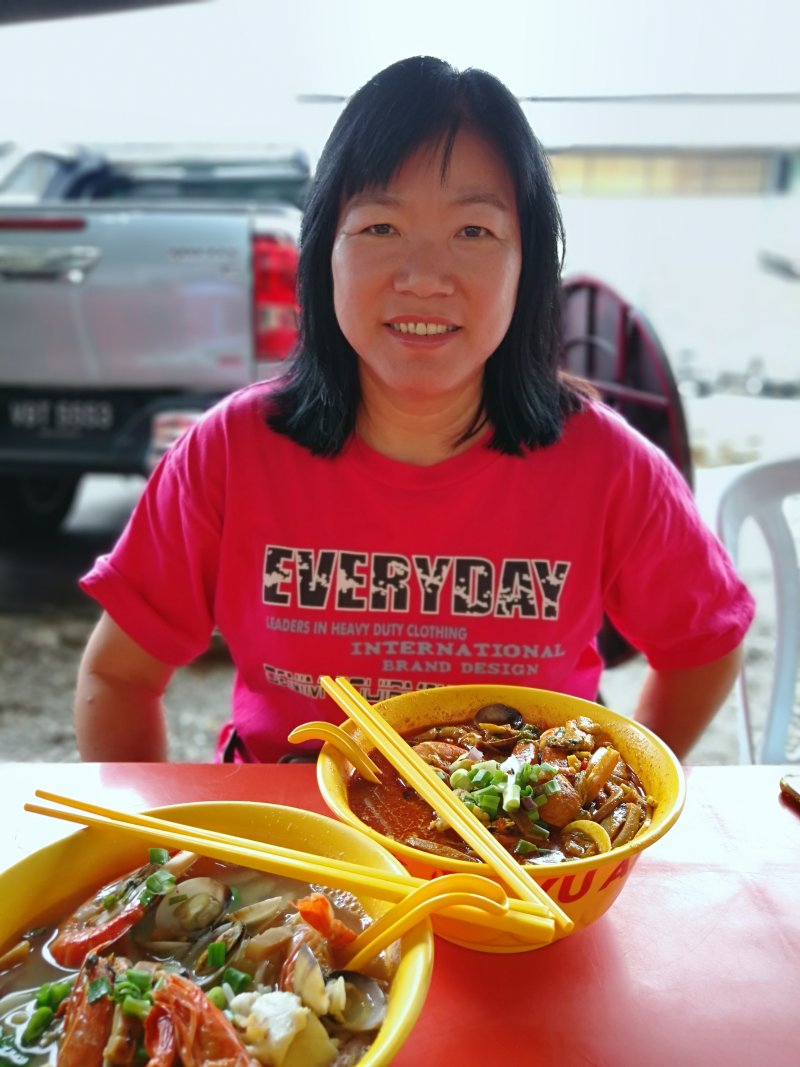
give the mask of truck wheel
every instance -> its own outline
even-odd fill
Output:
[[[55,477],[47,478],[25,477],[0,477],[0,540],[7,544],[12,544],[27,538],[43,538],[56,532],[69,511],[75,496],[80,477]]]

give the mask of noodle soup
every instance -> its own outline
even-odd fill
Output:
[[[607,815],[591,800],[588,812],[581,802],[558,827],[552,816],[539,820],[548,837],[540,839],[535,834],[516,855],[533,879],[569,916],[576,932],[600,917],[617,899],[641,854],[673,826],[683,809],[686,783],[679,762],[666,745],[647,728],[598,704],[551,691],[515,686],[467,685],[413,691],[373,705],[403,738],[445,745],[450,729],[472,725],[477,712],[494,704],[513,709],[538,733],[539,752],[535,762],[549,764],[531,790],[534,803],[542,798],[539,787],[562,772],[568,777],[585,771],[598,748],[615,750],[599,769],[602,777],[613,760],[604,800],[614,803],[620,759],[628,776],[621,798],[625,806],[606,830],[612,846],[603,851],[592,838],[605,842],[602,833],[580,826],[568,850],[561,848],[568,821],[600,826]],[[330,744],[324,745],[317,766],[317,783],[330,811],[394,853],[413,875],[430,878],[443,873],[471,872],[491,877],[491,868],[464,849],[443,826],[435,825],[431,833],[440,839],[431,843],[420,830],[435,821],[430,808],[400,782],[395,787],[405,791],[402,805],[383,796],[380,785],[370,789],[357,783],[351,763]],[[434,931],[449,941],[484,952],[520,952],[538,948],[499,926],[495,932],[467,928],[463,923],[438,915],[433,918]],[[587,732],[579,721],[585,718],[598,728],[594,750],[590,752],[584,739],[575,734],[575,750],[556,753],[545,733],[558,730]],[[359,815],[350,804],[366,803],[367,797],[383,819],[407,820],[383,833],[365,806]],[[378,762],[368,738],[350,721],[342,727]],[[464,754],[456,750],[438,769],[443,776]],[[616,840],[616,820],[627,824],[626,838]],[[492,758],[499,768],[507,757],[498,751]],[[518,848],[519,838],[510,834],[511,852]],[[483,757],[490,753],[474,746]],[[569,936],[558,930],[555,937]],[[639,811],[631,814],[629,804]]]
[[[18,964],[0,976],[0,1023],[6,1047],[26,1056],[31,1067],[70,1062],[88,1067],[148,1061],[186,1043],[200,1063],[222,1051],[236,1063],[282,1064],[286,1067],[323,1067],[358,1062],[370,1046],[385,1017],[389,984],[398,959],[377,958],[371,974],[336,970],[337,950],[351,941],[370,921],[361,904],[350,894],[181,854],[170,857],[155,849],[151,861],[102,888],[56,928],[43,927],[26,934],[30,948]]]
[[[284,1067],[336,1067],[387,1064],[404,1040],[423,1004],[431,968],[431,935],[426,923],[414,929],[356,973],[344,965],[345,947],[389,905],[314,883],[300,882],[189,854],[150,850],[88,829],[39,852],[0,875],[0,894],[9,893],[10,913],[0,917],[0,1062],[41,1067],[111,1067],[116,1064],[191,1065],[219,1062],[235,1067],[275,1064]],[[344,855],[394,873],[401,868],[390,856],[349,829],[315,814],[268,805],[239,803],[189,805],[165,811],[177,821],[201,820],[203,826],[332,856]],[[93,858],[105,877],[92,879],[84,862]],[[66,856],[61,889],[66,902],[59,907],[56,877]],[[108,878],[121,859],[138,864]],[[27,889],[27,906],[20,906],[20,889]],[[51,880],[37,879],[47,869]],[[32,921],[18,925],[20,915]]]
[[[492,704],[480,708],[469,721],[445,725],[433,724],[404,738],[421,759],[431,766],[469,810],[520,863],[558,863],[605,853],[628,842],[649,825],[655,802],[644,790],[635,772],[621,757],[607,731],[586,715],[551,728],[525,721],[519,711],[506,705]],[[354,814],[366,824],[391,839],[441,857],[480,861],[471,848],[405,783],[384,757],[374,751],[371,755],[381,772],[379,783],[372,783],[355,771],[348,782],[348,803]]]

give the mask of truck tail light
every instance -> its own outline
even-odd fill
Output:
[[[283,240],[270,236],[260,236],[253,239],[253,262],[256,358],[260,360],[282,359],[290,354],[297,336],[297,320],[296,279],[298,252],[294,243],[288,239]]]
[[[201,419],[204,413],[204,409],[192,410],[181,410],[166,410],[158,413],[152,418],[150,439],[145,461],[148,473],[154,469],[160,459],[181,436]]]

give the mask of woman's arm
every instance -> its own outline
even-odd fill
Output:
[[[668,744],[679,759],[685,758],[728,696],[740,669],[743,654],[741,645],[726,655],[701,667],[667,671],[649,670],[645,678],[634,717],[639,722],[651,729]]]
[[[167,759],[166,717],[162,697],[174,670],[172,666],[153,657],[127,635],[107,614],[103,613],[88,643],[79,668],[74,710],[74,723],[80,757],[86,761],[163,761]]]

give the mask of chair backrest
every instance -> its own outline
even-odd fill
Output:
[[[589,276],[582,275],[563,280],[561,291],[563,338],[562,367],[592,383],[603,400],[644,436],[663,451],[680,471],[689,486],[693,488],[693,468],[687,427],[680,395],[665,351],[646,317],[603,282]],[[638,653],[605,617],[598,639],[598,648],[606,667],[620,666]]]
[[[795,693],[800,663],[800,571],[795,537],[784,506],[787,498],[800,495],[800,457],[754,465],[733,479],[724,491],[718,504],[717,523],[719,536],[740,569],[740,533],[744,521],[751,518],[761,531],[767,546],[772,566],[775,597],[775,656],[773,678],[763,729],[756,743],[751,700],[748,692],[746,664],[742,668],[738,683],[740,760],[752,763],[782,763],[788,761],[789,731],[795,708]]]

